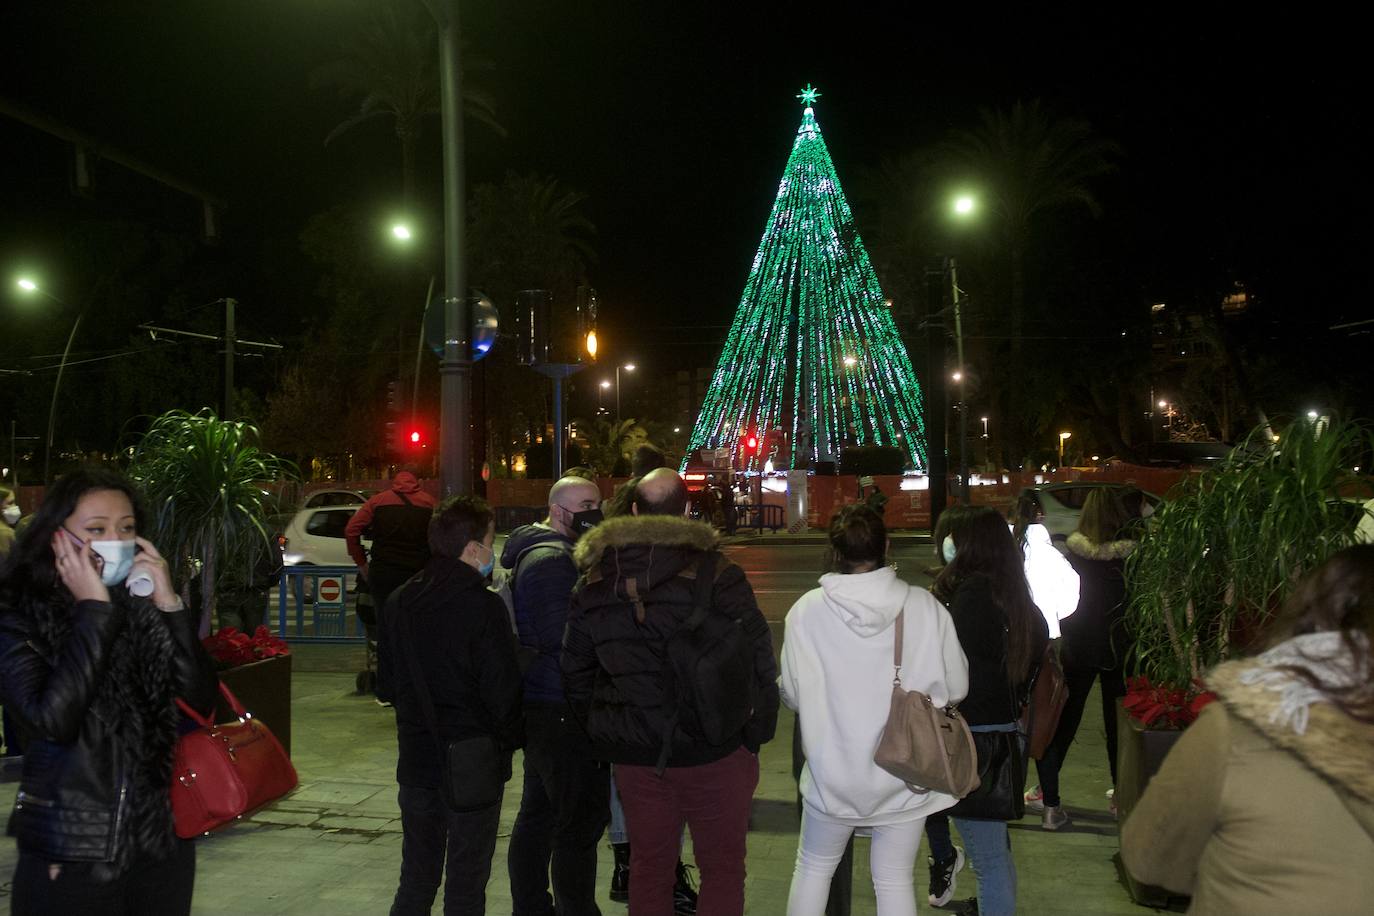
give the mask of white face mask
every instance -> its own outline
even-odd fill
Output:
[[[13,527],[21,517],[21,508],[17,505],[11,505],[3,509],[2,515],[5,522]]]

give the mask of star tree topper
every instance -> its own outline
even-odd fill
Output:
[[[806,107],[811,107],[814,103],[822,94],[808,82],[806,88],[800,93],[796,97],[801,100]]]

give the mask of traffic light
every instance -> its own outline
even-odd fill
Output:
[[[409,447],[413,449],[423,447],[422,442],[423,437],[420,431],[413,428],[409,433],[407,439]]]

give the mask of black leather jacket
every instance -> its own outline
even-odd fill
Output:
[[[120,602],[137,600],[123,596],[112,603],[82,600],[69,609],[70,632],[59,647],[49,646],[41,636],[30,608],[0,602],[0,701],[19,722],[27,740],[21,784],[9,824],[21,850],[49,860],[114,863],[121,860],[121,844],[128,842],[134,800],[130,796],[133,781],[126,762],[144,752],[123,748],[116,723],[104,721],[93,707],[113,650],[131,612]],[[216,678],[210,660],[197,641],[190,612],[184,610],[163,614],[171,638],[173,690],[195,708],[209,710],[215,702]],[[176,737],[164,734],[168,748]]]

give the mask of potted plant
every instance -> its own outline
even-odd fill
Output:
[[[189,607],[200,606],[200,636],[209,635],[218,591],[230,571],[247,576],[269,546],[267,520],[272,498],[262,485],[297,475],[293,466],[260,448],[257,428],[247,423],[219,419],[209,408],[193,414],[176,409],[156,418],[132,450],[129,474],[140,484],[152,514],[152,537],[170,563],[173,577]]]
[[[1129,601],[1125,621],[1133,641],[1127,692],[1118,721],[1118,780],[1115,796],[1120,821],[1125,820],[1182,729],[1192,722],[1208,700],[1203,677],[1218,663],[1253,650],[1271,618],[1302,574],[1352,542],[1358,514],[1343,497],[1369,491],[1367,483],[1353,469],[1368,460],[1374,441],[1369,428],[1356,423],[1299,420],[1277,437],[1265,427],[1253,432],[1217,466],[1176,485],[1150,521],[1126,567]],[[1132,884],[1131,891],[1139,902],[1158,902],[1158,894]]]
[[[266,626],[259,626],[252,636],[230,627],[223,628],[201,641],[214,662],[221,681],[233,692],[248,712],[268,725],[289,756],[291,751],[291,652],[285,641],[272,634]],[[216,721],[221,721],[234,715],[221,697]]]

